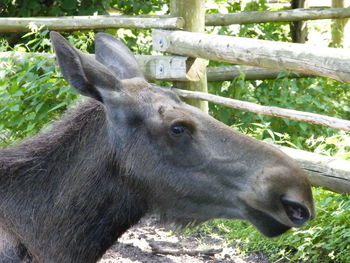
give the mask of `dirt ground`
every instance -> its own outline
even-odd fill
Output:
[[[155,216],[148,216],[137,225],[125,233],[119,240],[104,256],[98,263],[153,263],[157,262],[164,263],[225,263],[272,263],[267,258],[261,255],[252,255],[245,257],[238,255],[235,248],[228,245],[224,240],[219,237],[213,237],[203,234],[195,234],[191,236],[184,235],[180,233],[173,234],[170,228],[160,226]]]

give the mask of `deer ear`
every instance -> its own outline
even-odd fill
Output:
[[[80,51],[73,47],[57,32],[51,32],[50,37],[54,47],[59,66],[64,77],[80,94],[91,97],[102,102],[103,100],[103,90],[118,91],[121,89],[121,83],[111,71],[92,57]]]
[[[125,44],[123,44],[120,40],[115,38],[111,35],[104,33],[97,33],[95,37],[95,54],[96,60],[100,62],[115,73],[118,78],[121,79],[140,78],[145,79],[145,78],[138,64],[134,55]]]

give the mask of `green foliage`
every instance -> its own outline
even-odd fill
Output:
[[[268,143],[280,145],[286,145],[293,148],[296,148],[296,144],[295,146],[291,141],[291,137],[287,132],[283,133],[277,132],[271,129],[271,123],[265,123],[261,122],[259,123],[250,123],[249,127],[245,127],[241,124],[232,125],[231,127],[245,134],[258,140],[260,140],[264,141]]]
[[[96,12],[99,14],[105,14],[107,9],[110,8],[110,0],[65,0],[61,1],[53,0],[15,0],[17,1],[9,0],[2,0],[0,3],[0,16],[5,17],[23,17],[46,16],[54,16],[77,15],[91,15]]]
[[[45,125],[52,120],[57,118],[60,114],[77,96],[63,79],[54,63],[48,59],[43,57],[33,57],[20,60],[11,58],[7,59],[1,59],[0,64],[0,124],[1,144],[3,145],[15,140],[21,139],[37,132]]]
[[[2,46],[0,41],[0,47],[3,51],[12,50],[23,52],[32,52],[34,53],[39,52],[43,52],[52,53],[52,48],[51,41],[49,38],[49,30],[42,30],[41,28],[37,28],[32,31],[24,35],[22,38],[24,41],[16,45],[13,49],[7,43],[5,39],[2,39]],[[62,34],[67,38],[69,42],[77,48],[85,52],[92,53],[94,52],[94,33],[89,31],[88,32],[76,31],[68,34]]]
[[[168,5],[170,0],[111,0],[111,6],[119,13],[125,15],[150,15],[167,14],[169,11]],[[152,43],[151,30],[133,29],[111,29],[106,31],[122,39],[132,51],[136,54],[152,54]]]
[[[168,10],[168,6],[169,0],[113,0],[112,3],[113,8],[124,14],[131,14],[133,15],[138,14],[156,14],[158,10],[159,11],[164,10]]]
[[[25,42],[26,43],[16,45],[15,49],[18,49],[23,51],[34,52],[44,52],[49,49],[51,49],[51,44],[49,38],[49,31],[47,30],[42,30],[44,31],[39,30],[40,28],[37,29],[34,29],[30,32],[24,35],[23,38],[29,40]]]
[[[192,231],[197,231],[209,233],[218,232],[224,235],[226,239],[234,245],[239,247],[242,252],[264,252],[268,254],[273,262],[279,262],[286,259],[289,262],[295,261],[325,263],[345,263],[350,262],[350,195],[341,195],[316,188],[313,190],[316,201],[317,217],[306,226],[299,229],[292,229],[285,234],[279,237],[271,239],[264,237],[249,223],[243,221],[223,220],[220,219],[209,222]]]
[[[346,160],[350,160],[350,137],[348,132],[346,132],[342,131],[332,136],[326,137],[322,136],[316,138],[313,134],[306,142],[310,148],[314,149],[314,152],[317,153],[330,156],[333,156],[337,158]]]
[[[234,81],[221,83],[214,83],[209,85],[210,92],[218,95],[255,103],[268,106],[274,106],[321,114],[346,119],[350,119],[350,113],[348,103],[350,99],[350,85],[325,78],[303,78],[297,79],[279,78],[275,80],[253,81],[244,81],[242,76]],[[219,105],[210,104],[211,113],[217,118],[229,125],[240,123],[243,128],[248,128],[253,123],[261,122],[266,123],[270,123],[270,129],[276,132],[289,134],[292,142],[299,148],[311,151],[315,150],[314,144],[307,143],[311,135],[315,138],[332,136],[339,132],[334,129],[292,120],[274,117],[258,115],[250,112],[229,109]]]
[[[88,15],[98,14],[100,15],[107,14],[107,10],[111,8],[111,0],[65,0],[61,1],[55,0],[0,0],[0,17],[33,17],[50,16],[48,17],[63,16]],[[31,46],[36,52],[47,51],[43,46],[41,48],[35,49],[35,43],[40,41],[36,37],[36,35],[28,35],[23,42],[23,33],[13,33],[9,34],[2,34],[2,38],[6,39],[9,44],[12,48],[20,44],[24,45],[32,41]],[[78,32],[73,32],[74,35],[79,34],[81,36],[86,33]],[[37,31],[34,25],[33,31]],[[46,40],[47,43],[50,40]]]

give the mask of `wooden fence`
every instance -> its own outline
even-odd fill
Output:
[[[183,17],[172,17],[164,15],[156,16],[150,16],[146,15],[142,16],[95,15],[94,16],[48,17],[20,18],[10,18],[0,17],[0,32],[29,32],[33,26],[39,27],[43,26],[44,29],[63,31],[84,30],[120,28],[155,28],[182,29],[185,24]],[[286,22],[308,20],[331,19],[350,18],[350,8],[323,8],[303,9],[299,9],[276,11],[258,11],[224,14],[209,14],[205,15],[205,26],[223,26],[235,24],[246,24],[272,22]]]
[[[298,9],[278,11],[258,11],[237,13],[225,14],[206,14],[206,26],[222,26],[234,24],[248,24],[270,22],[287,22],[309,20],[329,19],[342,18],[346,18],[350,17],[350,8],[322,8],[304,9],[300,8]]]
[[[205,93],[207,81],[216,81],[229,80],[236,77],[243,71],[248,79],[274,78],[283,71],[294,72],[289,76],[296,77],[304,77],[308,75],[329,77],[343,82],[350,83],[350,51],[345,49],[319,48],[312,48],[303,44],[281,43],[276,42],[234,37],[208,35],[204,33],[204,26],[219,26],[235,24],[292,21],[319,19],[350,18],[350,8],[308,9],[298,9],[282,11],[269,11],[249,12],[230,14],[204,14],[204,0],[172,0],[170,5],[171,11],[171,16],[104,16],[45,18],[0,18],[0,32],[21,32],[28,31],[32,28],[43,28],[63,31],[68,30],[94,29],[127,27],[132,28],[158,28],[153,33],[153,45],[156,50],[173,53],[178,56],[138,56],[137,59],[147,78],[153,80],[170,80],[176,82],[176,87],[185,89],[174,89],[181,97],[195,99],[190,101],[203,109],[207,106],[194,102],[199,100],[209,101],[230,107],[249,111],[257,113],[304,121],[350,131],[350,121],[316,114],[260,105],[216,96]],[[295,159],[306,172],[314,186],[321,186],[336,192],[350,193],[350,162],[293,149],[281,147],[283,151]],[[248,65],[252,67],[242,66],[233,66],[210,68],[206,69],[206,59]],[[16,59],[22,60],[27,54],[1,53],[0,58],[12,56]],[[52,56],[45,54],[33,54],[37,55]]]
[[[142,17],[122,16],[77,16],[73,17],[53,17],[49,18],[45,17],[31,18],[0,18],[0,33],[9,32],[26,32],[30,31],[34,28],[40,28],[52,30],[63,31],[86,30],[100,29],[117,28],[156,28],[179,29],[183,28],[184,22],[182,18],[163,16],[146,16]]]
[[[210,60],[220,61],[274,69],[281,69],[285,71],[289,71],[332,78],[339,81],[350,83],[350,52],[345,49],[335,48],[311,47],[303,44],[280,42],[238,37],[215,35],[178,31],[153,30],[153,48],[159,51],[168,52],[180,55],[190,56],[204,58]]]

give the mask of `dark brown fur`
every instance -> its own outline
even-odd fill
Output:
[[[31,244],[23,244],[29,248],[40,248],[46,255],[38,254],[46,262],[95,262],[114,241],[128,228],[139,220],[147,210],[148,204],[137,191],[131,187],[126,187],[123,181],[130,180],[119,168],[116,158],[122,149],[113,148],[107,133],[104,108],[100,103],[90,100],[73,111],[48,131],[24,142],[17,146],[0,151],[0,195],[2,199],[0,214],[4,227],[10,229],[19,236],[27,240],[31,240]],[[99,138],[98,144],[95,138]],[[51,258],[46,258],[48,254]]]

